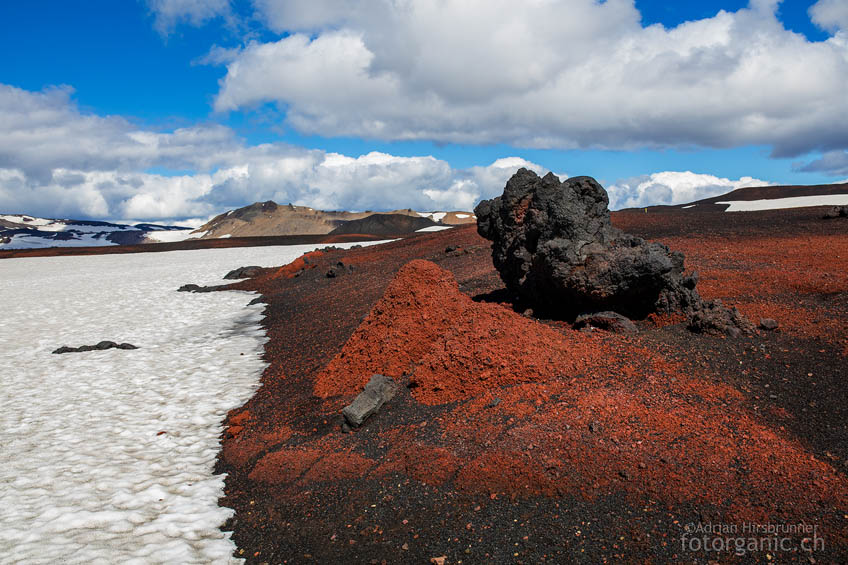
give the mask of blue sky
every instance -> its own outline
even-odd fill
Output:
[[[439,11],[416,0],[404,11],[391,1],[248,0],[40,1],[2,3],[0,18],[0,137],[0,212],[162,220],[202,218],[231,207],[269,198],[322,207],[470,207],[480,198],[493,196],[517,165],[569,175],[588,174],[601,180],[618,206],[686,201],[752,183],[810,184],[840,181],[848,177],[848,106],[844,95],[848,72],[848,8],[843,0],[677,2],[564,0],[548,3],[446,2]]]

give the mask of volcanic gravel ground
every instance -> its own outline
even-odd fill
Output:
[[[737,339],[693,335],[674,317],[641,321],[639,336],[579,332],[560,322],[522,315],[527,305],[512,304],[491,264],[488,245],[469,227],[413,237],[374,248],[317,252],[234,287],[261,291],[267,304],[267,362],[262,387],[243,408],[231,412],[217,471],[229,472],[223,505],[237,509],[231,524],[240,555],[252,563],[423,562],[445,555],[448,563],[677,562],[848,562],[848,399],[844,382],[848,256],[848,221],[820,221],[821,209],[735,214],[700,214],[655,210],[612,214],[614,223],[632,233],[667,242],[687,253],[687,266],[702,273],[702,295],[738,305],[749,316],[773,314],[781,328]],[[826,548],[813,554],[764,551],[744,554],[692,552],[680,545],[687,524],[747,522],[782,524],[803,521],[817,526]],[[340,413],[373,372],[382,371],[402,383],[399,394],[355,433],[342,434]],[[325,274],[341,260],[344,273],[330,279]]]

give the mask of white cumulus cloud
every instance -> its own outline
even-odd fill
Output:
[[[227,70],[214,103],[218,111],[240,110],[271,102],[284,109],[286,123],[304,133],[400,140],[423,139],[460,143],[506,143],[527,147],[606,148],[767,145],[779,156],[846,148],[848,136],[848,43],[841,32],[819,43],[785,29],[775,15],[777,0],[756,0],[747,8],[667,29],[658,24],[642,28],[639,13],[631,0],[529,0],[518,8],[511,0],[416,0],[324,1],[260,0],[255,3],[268,28],[287,35],[276,41],[252,42],[227,54]],[[846,3],[821,0],[811,12],[819,24],[835,30]]]
[[[218,17],[229,17],[232,13],[229,0],[147,0],[148,8],[154,16],[154,26],[161,34],[166,35],[174,30],[179,23],[186,23],[197,26]]]
[[[500,158],[488,165],[457,169],[445,161],[431,156],[398,156],[380,152],[352,156],[279,144],[247,145],[228,128],[219,125],[197,126],[169,131],[142,129],[122,117],[104,116],[82,112],[72,100],[70,89],[48,89],[37,93],[0,84],[0,213],[27,213],[45,217],[151,220],[176,222],[192,218],[202,218],[257,201],[272,200],[323,209],[386,210],[409,207],[423,211],[442,210],[470,210],[481,199],[499,195],[510,176],[523,166],[544,176],[547,168],[518,156]],[[688,172],[664,172],[617,182],[608,188],[613,208],[680,203],[716,195],[743,186],[768,183],[747,177],[735,180]],[[823,163],[807,165],[837,170],[846,167],[844,151],[823,155]],[[161,171],[181,171],[177,174],[166,174]]]
[[[848,3],[844,0],[818,0],[809,10],[812,21],[823,29],[830,31],[844,30],[848,31]]]
[[[723,194],[739,188],[751,186],[767,186],[769,182],[745,176],[735,180],[690,172],[665,171],[618,181],[607,188],[611,209],[618,209],[656,205],[673,205],[686,203]]]
[[[203,217],[257,201],[272,200],[323,209],[382,210],[411,207],[422,210],[470,209],[479,199],[498,195],[509,176],[522,166],[544,172],[542,167],[518,157],[500,158],[489,166],[455,170],[445,161],[429,156],[399,156],[378,152],[352,156],[279,144],[247,145],[228,128],[220,125],[198,126],[167,131],[141,129],[124,118],[85,113],[72,101],[70,89],[52,88],[38,93],[0,84],[0,212],[81,218],[168,220]],[[177,174],[163,174],[161,170],[181,171]]]

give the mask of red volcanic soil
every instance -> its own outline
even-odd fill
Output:
[[[848,301],[848,220],[821,221],[821,209],[692,215],[683,210],[614,213],[617,226],[686,252],[688,268],[700,271],[702,294],[737,306],[756,323],[761,315],[778,319],[780,329],[735,339],[692,334],[675,318],[643,320],[636,336],[576,331],[560,321],[537,319],[511,300],[492,266],[487,243],[469,226],[351,251],[325,250],[233,287],[261,291],[267,304],[267,369],[255,397],[230,415],[217,470],[228,473],[224,505],[237,509],[231,524],[240,555],[252,563],[422,562],[445,555],[448,563],[677,562],[847,562],[848,556],[848,400],[845,378]],[[764,549],[748,553],[694,551],[685,541],[687,524],[736,526],[734,537],[761,537],[742,530],[745,523],[781,525],[813,524],[824,545],[813,554]],[[399,393],[358,431],[342,433],[340,412],[375,372],[399,382]],[[331,279],[325,272],[339,260],[355,269]],[[786,548],[798,548],[805,534],[790,533]]]

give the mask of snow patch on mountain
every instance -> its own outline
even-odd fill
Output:
[[[848,194],[831,194],[829,195],[822,195],[768,199],[744,201],[720,201],[715,204],[725,204],[729,205],[725,212],[756,211],[831,205],[833,206],[848,205]]]
[[[38,218],[21,214],[0,214],[0,249],[17,249],[58,247],[102,246],[151,242],[161,242],[180,241],[191,237],[191,229],[178,227],[152,224],[118,224],[109,222]]]

